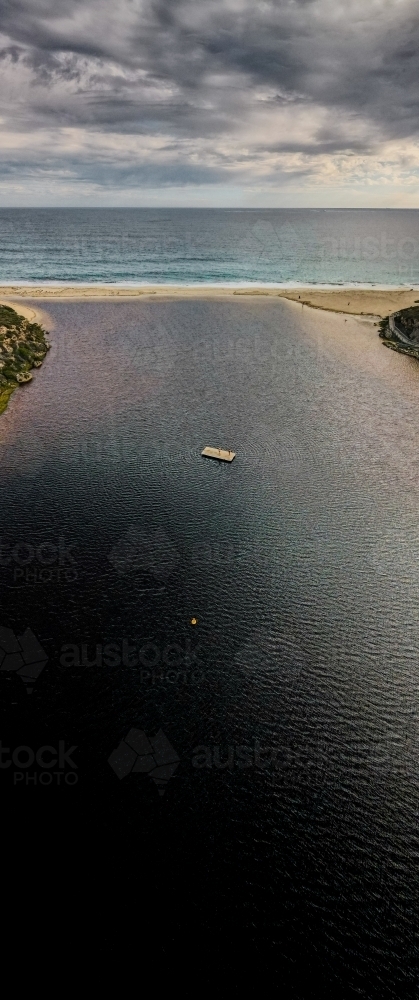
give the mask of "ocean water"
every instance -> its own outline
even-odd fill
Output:
[[[339,210],[335,209],[289,210],[284,209],[254,210],[50,209],[0,209],[0,283],[28,282],[115,283],[184,283],[343,284],[415,285],[419,283],[419,210]]]
[[[33,837],[40,832],[48,865],[55,844],[58,886],[76,858],[89,867],[87,897],[102,893],[106,919],[101,931],[109,955],[118,943],[158,980],[160,965],[198,963],[200,987],[214,970],[219,978],[256,974],[293,998],[325,997],[416,998],[417,992],[419,753],[419,590],[417,405],[419,386],[418,363],[383,348],[373,323],[312,311],[282,300],[47,303],[53,349],[31,385],[16,392],[0,422],[1,568],[2,624],[19,636],[30,626],[48,658],[29,695],[17,673],[0,670],[2,745],[25,748],[0,776],[10,834],[13,814],[26,838],[21,862],[43,870]],[[160,786],[146,752],[123,748],[122,762],[140,760],[140,770],[123,775],[108,760],[134,728],[152,740],[161,729],[170,745]],[[54,773],[27,762],[32,748],[58,746],[74,747],[74,765],[63,763],[59,787]],[[227,466],[200,458],[202,446],[216,443],[236,449],[236,461]]]

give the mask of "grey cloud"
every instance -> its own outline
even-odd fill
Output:
[[[68,182],[72,178],[83,182],[96,184],[105,189],[122,187],[131,188],[140,186],[146,188],[209,184],[219,183],[224,177],[220,169],[179,162],[174,158],[163,163],[119,164],[109,159],[94,158],[86,160],[72,156],[64,158],[51,155],[41,164],[30,164],[23,158],[5,158],[0,161],[0,171],[3,178],[52,178],[64,177]]]
[[[124,135],[169,135],[175,145],[185,140],[227,139],[237,126],[253,121],[258,109],[294,106],[329,115],[329,125],[321,124],[314,136],[286,137],[255,144],[255,154],[299,153],[313,157],[341,152],[368,155],[384,139],[418,137],[419,88],[416,65],[419,46],[419,14],[415,0],[371,0],[367,5],[351,0],[273,0],[255,5],[254,0],[25,0],[0,0],[0,29],[5,44],[0,48],[0,70],[8,74],[0,102],[0,114],[11,129],[68,126]],[[217,153],[219,167],[190,164],[187,157],[176,168],[185,178],[202,177],[217,184],[223,168],[223,154]],[[156,183],[160,183],[159,170],[164,174],[167,166],[156,166]],[[237,147],[236,163],[243,162],[243,151]]]

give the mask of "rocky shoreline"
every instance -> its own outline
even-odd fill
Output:
[[[400,353],[414,357],[419,360],[419,305],[415,305],[408,308],[404,309],[392,314],[381,320],[379,324],[380,328],[379,336],[383,341],[384,346]]]
[[[33,377],[32,369],[40,367],[51,345],[46,341],[46,331],[37,323],[33,323],[19,314],[10,306],[0,305],[0,414],[6,409],[11,395],[18,387],[31,381]]]

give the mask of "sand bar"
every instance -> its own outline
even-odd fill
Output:
[[[261,297],[265,299],[282,297],[313,308],[356,315],[385,316],[399,309],[408,307],[419,301],[419,288],[415,289],[400,288],[396,289],[363,289],[359,288],[319,289],[311,287],[292,289],[271,288],[264,286],[256,286],[251,288],[224,286],[179,286],[161,285],[126,288],[118,286],[72,286],[68,285],[56,286],[32,286],[16,284],[12,286],[0,286],[0,301],[13,305],[19,305],[22,313],[30,318],[35,318],[35,311],[20,306],[20,302],[25,299],[51,301],[59,299],[64,300],[81,300],[116,299],[123,300],[161,298],[174,300],[179,299],[231,299],[235,297],[254,299]]]
[[[22,315],[32,323],[37,323],[44,326],[49,322],[49,317],[40,309],[22,305],[21,301],[16,301],[16,298],[6,297],[0,294],[0,305],[8,305],[16,309],[19,314]]]

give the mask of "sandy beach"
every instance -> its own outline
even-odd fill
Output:
[[[283,289],[262,287],[244,288],[205,286],[179,286],[161,285],[126,288],[107,286],[27,286],[17,284],[12,286],[0,286],[0,301],[19,307],[20,312],[28,318],[41,320],[41,315],[39,311],[21,304],[25,299],[49,301],[60,299],[71,300],[102,299],[120,299],[125,301],[139,298],[202,299],[230,299],[235,296],[255,298],[259,296],[270,297],[282,297],[299,303],[303,306],[342,313],[383,317],[399,309],[406,308],[419,301],[419,289],[364,289],[354,288],[324,289],[311,288]]]
[[[12,298],[1,295],[0,298],[0,305],[8,305],[15,309],[19,314],[23,316],[31,322],[36,322],[44,326],[50,322],[46,313],[40,308],[34,308],[27,305],[23,305],[20,299],[16,302],[16,297]]]

